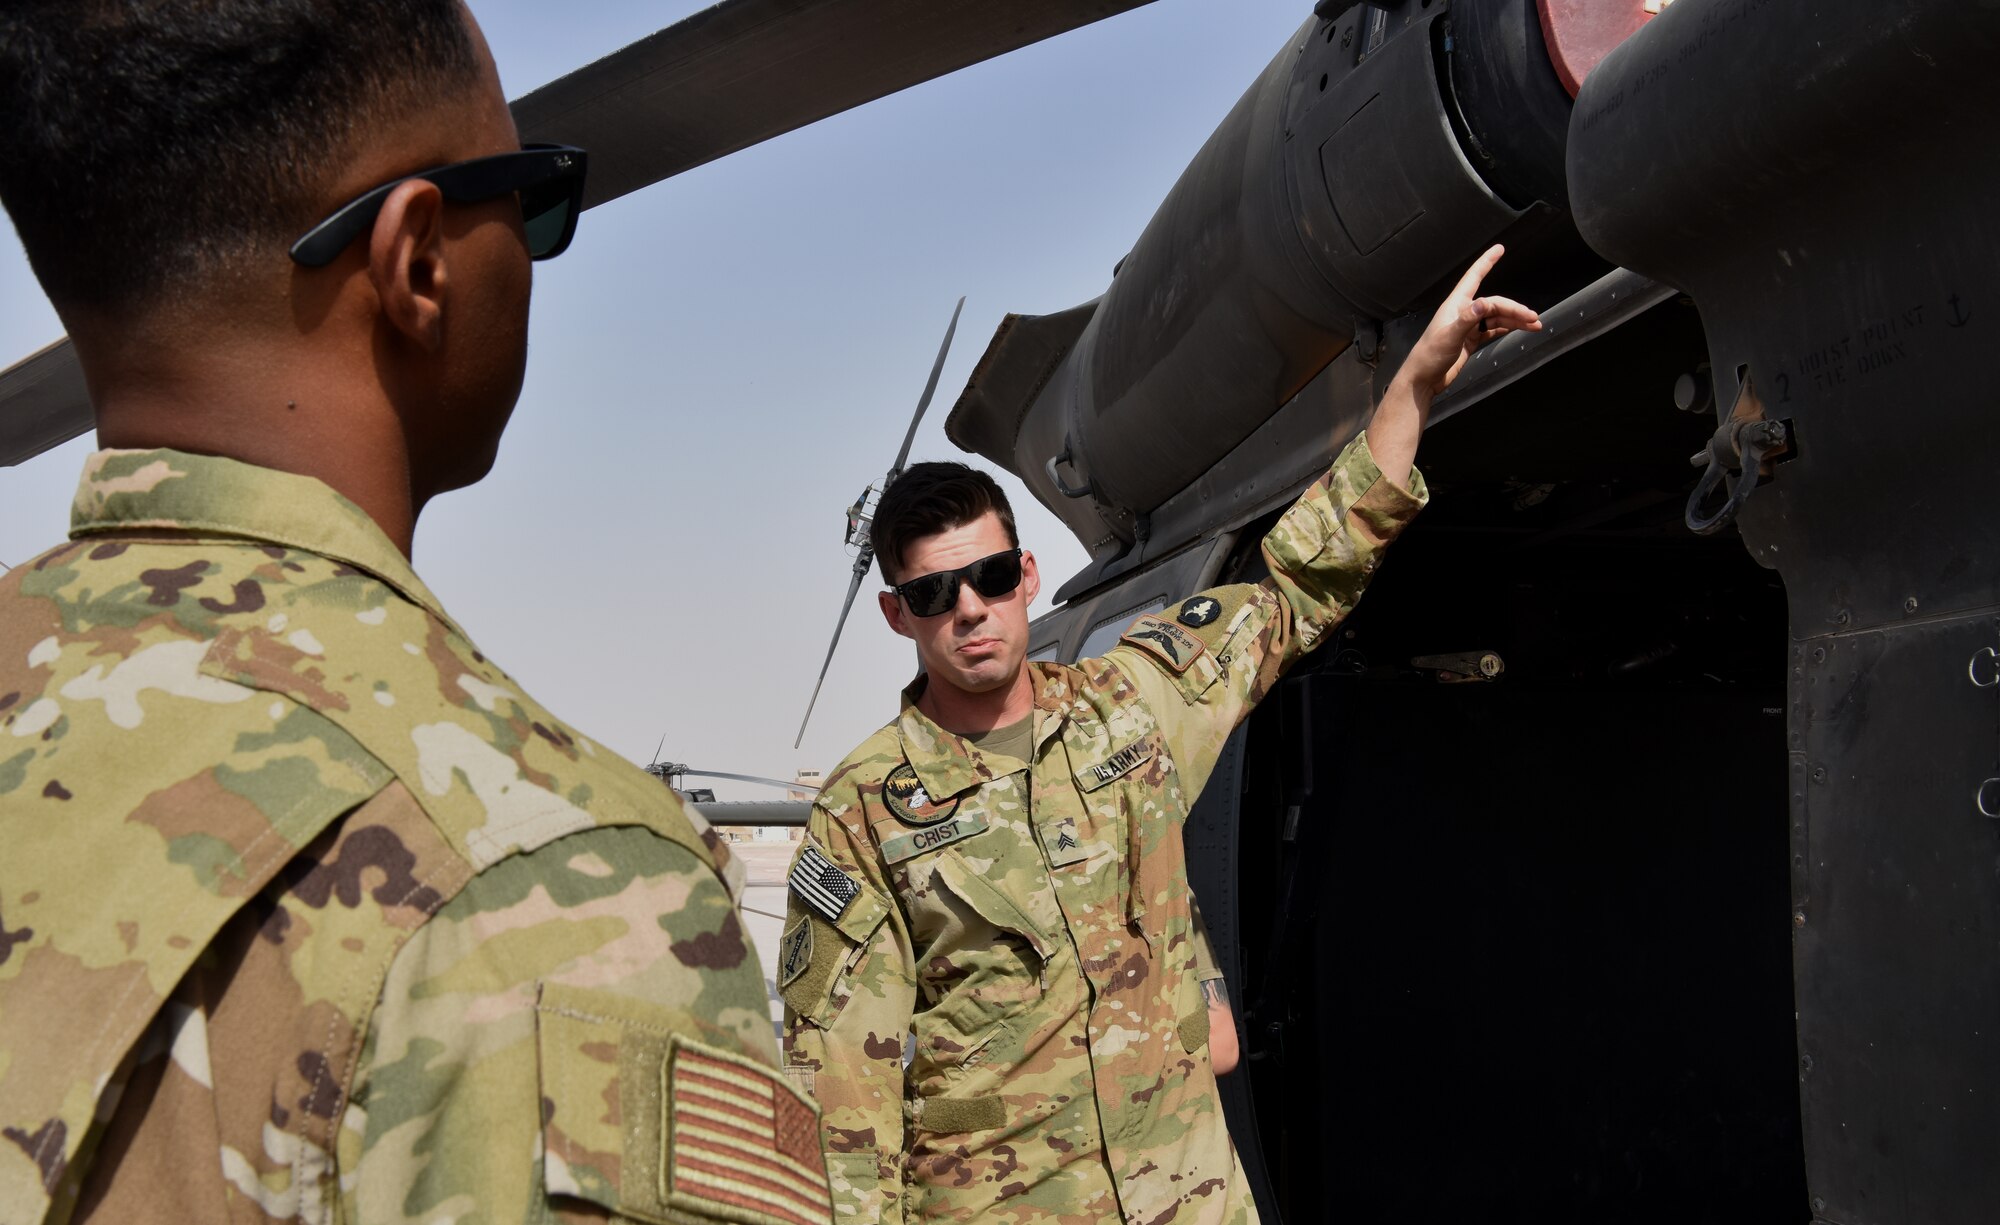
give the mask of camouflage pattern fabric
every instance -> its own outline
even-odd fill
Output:
[[[760,969],[735,910],[742,866],[654,779],[562,724],[473,646],[367,516],[316,480],[165,450],[92,455],[77,495],[71,541],[0,578],[0,963],[0,1220],[415,1222],[627,1219],[817,1225],[829,1216],[813,1106],[779,1075]]]
[[[811,816],[799,862],[818,856],[859,888],[837,907],[794,888],[778,976],[787,1007],[786,1071],[820,1098],[838,1221],[1128,1222],[1137,1225],[1251,1222],[1256,1213],[1223,1121],[1207,1047],[1207,1011],[1198,980],[1181,828],[1228,735],[1292,663],[1353,608],[1383,551],[1427,499],[1416,473],[1409,492],[1381,477],[1363,436],[1353,442],[1264,538],[1269,580],[1213,589],[1133,625],[1108,655],[1069,666],[1035,662],[1034,758],[1027,768],[989,758],[927,719],[908,692],[901,716],[861,745],[830,775]]]
[[[1197,984],[1226,978],[1219,963],[1200,911],[1198,900],[1190,895],[1190,918],[1191,936],[1194,946],[1194,971]]]

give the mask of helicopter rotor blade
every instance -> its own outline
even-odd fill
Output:
[[[884,489],[900,474],[913,444],[914,436],[935,393],[966,299],[962,295],[957,302],[927,381],[896,458],[884,481]],[[794,744],[798,748],[837,648],[844,625],[873,558],[870,542],[864,536],[858,550],[850,584],[823,664]],[[854,507],[849,508],[848,540],[852,540],[856,534],[856,512],[859,507],[865,506],[867,493],[865,489]]]
[[[66,336],[0,372],[0,467],[15,465],[91,430],[95,422],[81,368]]]
[[[725,0],[524,95],[511,105],[523,140],[579,145],[592,154],[584,207],[591,207],[718,158],[884,96],[1142,5],[1145,0],[872,0]]]
[[[516,99],[509,105],[524,141],[580,145],[592,154],[583,207],[593,207],[708,162],[901,90],[1138,7],[1152,0],[876,0],[724,0]],[[74,350],[66,337],[0,372],[0,467],[18,464],[93,428],[92,408]]]
[[[915,433],[929,406],[939,381],[942,369],[951,346],[957,324],[966,299],[962,295],[955,308],[926,385],[896,458],[889,471],[886,483],[901,473],[913,443]]]
[[[803,736],[838,645],[843,628],[872,559],[872,550],[864,540],[856,559],[851,581],[823,664],[794,744],[796,750],[802,742]]]
[[[726,772],[685,769],[677,772],[683,775],[761,784],[788,789],[817,792],[819,788],[814,784],[783,780],[767,777]]]

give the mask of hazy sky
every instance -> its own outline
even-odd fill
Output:
[[[571,250],[537,270],[527,383],[492,476],[429,507],[416,532],[415,567],[485,651],[572,726],[644,763],[664,735],[666,757],[708,769],[789,776],[797,766],[826,768],[896,712],[896,691],[914,670],[914,653],[884,626],[866,582],[801,750],[790,747],[852,566],[840,543],[844,508],[893,458],[958,295],[968,297],[958,336],[912,458],[958,458],[941,425],[1004,312],[1048,313],[1094,298],[1196,149],[1310,11],[1310,0],[1164,0],[891,97],[699,168],[584,214]],[[512,97],[705,6],[612,0],[562,6],[473,0]],[[61,540],[87,437],[0,474],[0,563],[17,564]],[[62,333],[8,228],[0,241],[0,364],[13,362]],[[1008,477],[1026,544],[1040,556],[1048,594],[1085,562],[1077,541]],[[722,783],[723,799],[776,794]]]

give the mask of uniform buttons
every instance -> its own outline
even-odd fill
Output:
[[[1219,662],[1221,666],[1226,667],[1230,665],[1232,656],[1226,652],[1219,656]]]

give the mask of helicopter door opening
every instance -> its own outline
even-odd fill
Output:
[[[1245,740],[1237,852],[1246,1063],[1271,1193],[1286,1221],[1526,1220],[1803,1222],[1809,1218],[1801,1145],[1792,981],[1786,725],[1787,612],[1782,584],[1750,559],[1733,531],[1701,539],[1681,526],[1688,462],[1715,422],[1674,408],[1674,382],[1705,358],[1693,308],[1671,301],[1431,431],[1421,460],[1435,500],[1395,549],[1338,640],[1312,655],[1252,717]]]

